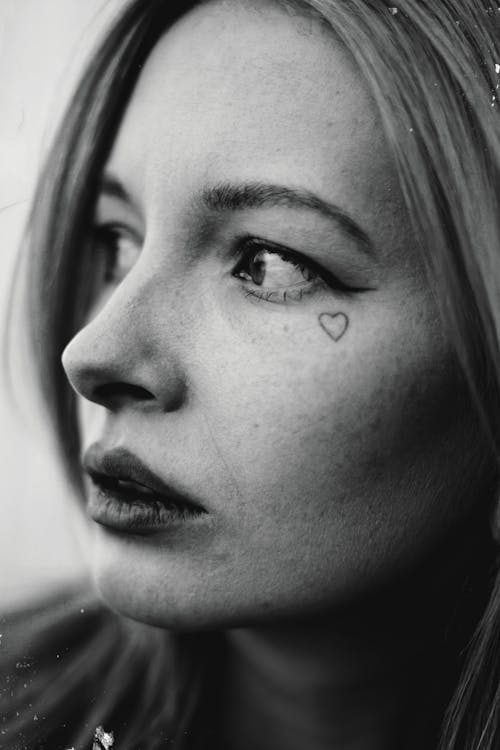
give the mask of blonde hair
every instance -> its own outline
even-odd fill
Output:
[[[356,62],[377,105],[387,141],[393,153],[406,206],[420,244],[429,279],[463,372],[495,456],[499,456],[500,428],[500,189],[500,12],[479,0],[398,0],[397,6],[378,0],[287,0],[285,5],[316,14],[330,28]],[[93,55],[64,118],[39,183],[30,221],[29,316],[39,372],[67,468],[76,487],[80,488],[79,448],[74,397],[60,365],[61,352],[82,323],[88,301],[84,283],[87,258],[82,242],[92,209],[100,173],[144,61],[168,26],[198,3],[157,0],[132,0]],[[500,674],[499,670],[500,584],[494,587],[463,676],[458,685],[442,740],[442,750],[493,750],[500,746]],[[153,703],[136,708],[136,728],[152,726]],[[145,671],[159,669],[153,645],[141,651]],[[136,748],[137,732],[133,739],[120,741],[120,750]],[[123,700],[119,690],[108,693],[108,702]],[[167,719],[171,726],[180,724],[173,711]],[[124,666],[123,680],[130,679]]]

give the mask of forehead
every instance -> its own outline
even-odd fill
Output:
[[[306,188],[361,214],[377,211],[376,202],[384,202],[393,182],[393,171],[372,100],[349,55],[317,18],[295,14],[275,3],[257,0],[249,3],[210,2],[197,7],[171,28],[154,48],[144,68],[123,121],[108,165],[140,203],[146,195],[151,200],[165,200],[159,193],[175,186],[176,197],[184,190],[197,190],[206,180],[267,181]]]

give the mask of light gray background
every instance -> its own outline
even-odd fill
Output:
[[[115,0],[111,3],[104,0],[0,0],[0,234],[3,272],[0,276],[0,315],[3,328],[9,301],[12,275],[32,190],[43,151],[73,82],[107,17],[124,0]],[[19,405],[13,410],[4,372],[0,373],[0,475],[1,479],[0,568],[0,606],[22,603],[65,581],[82,575],[86,568],[85,556],[88,545],[84,526],[75,511],[69,491],[64,485],[51,448],[46,425],[41,417],[32,393],[29,361],[22,357],[22,329],[17,321],[13,328],[12,342],[16,360],[14,374]]]

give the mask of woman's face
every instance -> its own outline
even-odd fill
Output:
[[[86,463],[98,484],[89,481],[89,511],[96,524],[95,572],[99,587],[111,604],[128,615],[166,626],[190,627],[231,625],[320,612],[357,596],[415,563],[467,511],[466,484],[472,470],[463,460],[471,444],[471,427],[452,357],[429,292],[376,111],[359,73],[336,41],[319,23],[265,2],[239,3],[211,2],[188,14],[163,37],[144,67],[106,167],[95,219],[94,266],[101,275],[93,314],[65,351],[64,364],[71,382],[82,396],[82,429]],[[174,504],[167,512],[160,491]],[[146,497],[135,481],[151,488]],[[136,468],[132,453],[146,469]]]

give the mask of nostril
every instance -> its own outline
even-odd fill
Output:
[[[99,385],[94,388],[92,399],[93,400],[106,406],[110,406],[128,400],[137,402],[140,401],[154,400],[154,395],[146,389],[140,386],[123,382],[112,382]]]

